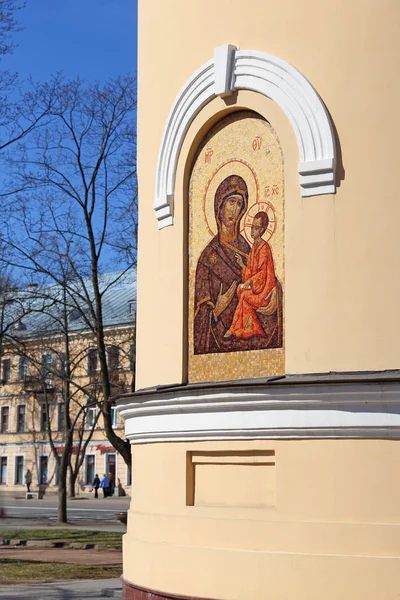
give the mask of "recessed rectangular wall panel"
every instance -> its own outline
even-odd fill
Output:
[[[274,507],[276,503],[276,489],[275,454],[274,450],[260,451],[252,451],[228,452],[188,452],[187,461],[187,504],[194,506],[213,506],[263,508]]]

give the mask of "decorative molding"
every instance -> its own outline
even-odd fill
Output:
[[[157,167],[154,207],[160,229],[173,223],[175,179],[179,154],[186,134],[193,120],[204,106],[217,96],[225,97],[237,90],[250,90],[264,95],[276,103],[284,112],[292,125],[297,138],[300,156],[299,172],[302,197],[335,193],[336,152],[334,134],[327,110],[318,94],[304,76],[295,68],[285,61],[274,56],[258,51],[242,51],[231,45],[225,45],[215,49],[214,58],[206,63],[194,73],[179,92],[168,118],[160,149]]]
[[[143,443],[167,441],[183,441],[288,438],[400,438],[400,387],[399,383],[339,384],[313,385],[260,386],[236,389],[232,388],[186,390],[159,393],[155,392],[146,396],[146,400],[135,401],[134,397],[124,397],[118,401],[118,410],[125,419],[125,436],[133,443]]]

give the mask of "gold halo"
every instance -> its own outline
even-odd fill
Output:
[[[249,207],[244,216],[243,221],[243,227],[241,232],[249,243],[253,246],[253,240],[250,234],[251,225],[255,215],[259,212],[263,211],[267,213],[269,220],[269,225],[262,237],[264,240],[268,242],[275,232],[277,226],[275,209],[271,203],[267,201],[261,201],[255,203]]]
[[[249,199],[248,204],[252,204],[258,201],[258,183],[256,175],[253,169],[244,161],[240,159],[229,159],[220,165],[213,173],[206,186],[203,199],[203,212],[206,226],[211,235],[215,236],[217,232],[217,228],[214,211],[214,199],[216,191],[219,185],[224,179],[230,175],[238,175],[243,178],[246,183],[248,190],[248,195]],[[244,223],[242,216],[240,230],[243,231]]]

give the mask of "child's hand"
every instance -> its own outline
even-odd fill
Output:
[[[243,267],[245,266],[240,255],[236,253],[235,252],[235,257],[238,264],[241,268],[245,268]]]
[[[252,281],[248,280],[242,284],[242,288],[246,290],[252,289],[251,288],[251,282]]]

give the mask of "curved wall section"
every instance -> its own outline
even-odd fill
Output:
[[[400,418],[399,343],[400,332],[399,235],[400,207],[397,180],[399,82],[397,78],[399,0],[355,0],[345,3],[317,0],[193,2],[155,0],[140,6],[138,145],[139,213],[137,365],[137,392],[118,399],[132,451],[132,497],[123,554],[126,590],[142,600],[153,597],[225,600],[297,599],[302,600],[398,600],[400,563],[400,484],[398,479]],[[270,371],[241,373],[242,380],[233,382],[234,372],[223,382],[187,384],[189,353],[187,349],[188,311],[194,308],[187,298],[189,263],[187,252],[190,174],[199,144],[218,121],[244,109],[254,111],[273,127],[281,144],[284,162],[285,215],[284,248],[284,362],[283,379],[265,380]],[[337,146],[323,100],[332,116]],[[335,189],[335,151],[340,168]],[[203,380],[209,381],[210,371],[205,368]],[[220,47],[228,37],[234,44]],[[312,194],[332,191],[321,198]],[[237,48],[258,48],[256,53]]]
[[[400,486],[395,475],[400,455],[399,443],[387,438],[375,439],[292,439],[201,441],[133,444],[132,449],[134,491],[128,516],[128,532],[124,537],[124,579],[132,586],[169,599],[184,597],[220,600],[258,600],[266,598],[297,598],[336,600],[340,597],[360,600],[377,598],[394,599],[398,590],[398,576],[400,565]],[[150,596],[134,596],[144,600]]]
[[[400,456],[400,386],[397,372],[373,375],[290,378],[286,381],[207,385],[137,392],[134,397],[119,397],[118,409],[126,420],[126,434],[132,445],[133,495],[128,518],[128,532],[124,539],[125,600],[168,599],[258,600],[269,597],[337,600],[339,596],[359,599],[380,597],[379,590],[386,589],[385,599],[395,598],[400,564],[400,485],[394,476]]]

